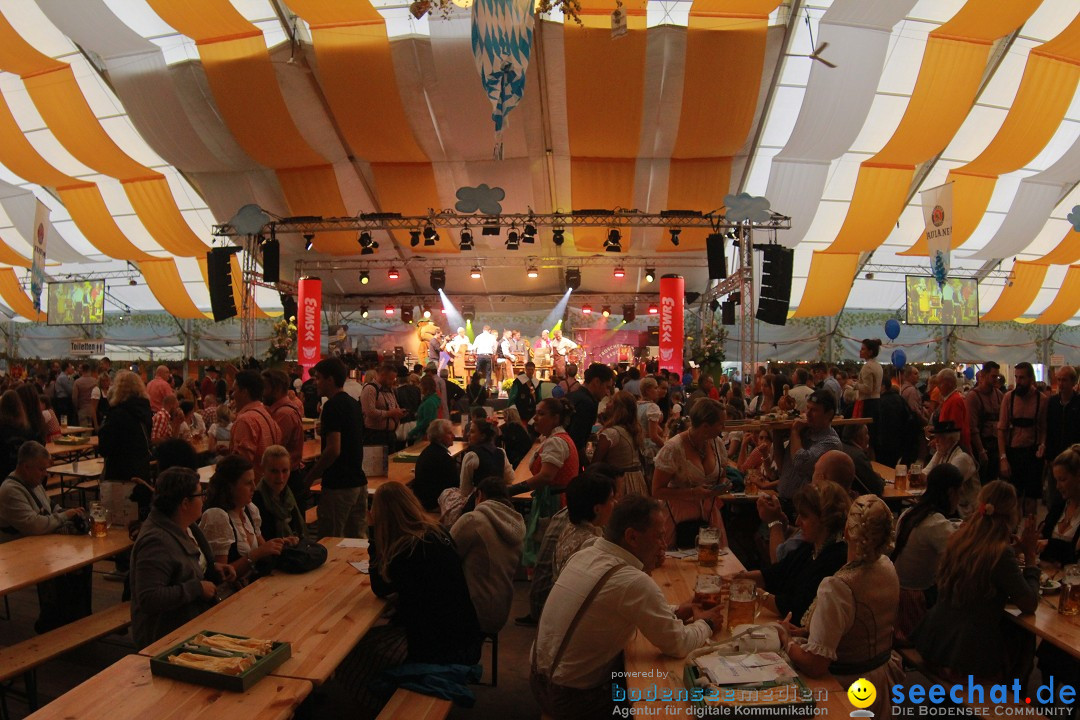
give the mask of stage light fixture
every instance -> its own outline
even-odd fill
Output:
[[[552,240],[555,246],[562,246],[564,242],[565,229],[561,227],[555,227],[552,232]]]
[[[604,243],[604,248],[606,252],[610,252],[621,253],[621,232],[615,228],[609,229],[607,238]]]
[[[470,251],[474,249],[473,238],[472,232],[466,225],[461,231],[459,249],[462,251]]]
[[[385,314],[388,315],[393,315],[395,311],[395,307],[391,304],[385,306]]]
[[[432,314],[430,308],[424,305],[423,310],[423,315],[424,319],[430,319]]]
[[[412,324],[413,320],[413,308],[411,305],[403,306],[401,313],[401,318],[403,322]]]
[[[424,229],[423,234],[425,241],[425,246],[434,246],[435,243],[439,238],[438,234],[433,225],[429,224]]]
[[[533,265],[529,265],[527,269],[527,277],[532,278],[538,278],[539,273],[537,267]]]
[[[481,267],[477,265],[478,266],[473,266],[470,272],[470,277],[473,279],[480,279],[482,276],[482,272]]]
[[[625,278],[625,269],[620,266],[614,268],[613,273],[613,277],[617,279]]]
[[[583,305],[581,310],[582,314],[587,315],[591,315],[592,313],[592,309],[591,305],[587,304]]]
[[[369,284],[370,280],[370,276],[369,271],[365,270],[361,270],[359,274],[359,282],[363,285]]]
[[[658,306],[655,304],[650,304],[648,307],[648,312],[650,315],[654,315],[658,314]]]
[[[622,309],[623,315],[623,323],[629,323],[633,322],[636,317],[636,310],[634,304],[625,304]]]
[[[537,234],[537,230],[535,224],[532,222],[527,222],[524,226],[522,237],[522,241],[525,243],[532,244],[535,242],[535,238]]]
[[[437,292],[445,287],[445,269],[439,268],[430,270],[429,282],[432,289]]]
[[[373,240],[371,234],[366,231],[360,233],[358,240],[361,250],[361,255],[369,255],[374,254],[375,250],[379,247],[379,243]]]
[[[648,268],[648,266],[645,270],[645,279],[647,283],[652,283],[655,279],[655,272],[656,274],[655,268]]]
[[[313,242],[315,235],[311,233],[307,233],[303,235],[305,242],[305,250],[310,251],[313,246]]]
[[[719,309],[720,305],[719,301],[715,298],[709,302],[709,306],[710,310],[715,313]]]
[[[471,323],[475,318],[475,310],[474,306],[469,305],[465,305],[462,309],[462,316],[466,323]]]
[[[393,280],[397,280],[399,277],[399,273],[397,269],[393,267],[388,269],[388,279]]]
[[[520,237],[516,228],[513,224],[509,230],[505,244],[507,250],[518,250],[520,245]]]
[[[611,307],[605,304],[602,308],[601,314],[606,318],[610,317],[611,313]]]
[[[576,268],[567,268],[565,276],[567,288],[573,290],[578,290],[581,285],[581,276],[580,269]]]
[[[137,281],[134,277],[129,280],[129,286],[135,286],[139,283]]]
[[[672,244],[677,247],[679,245],[681,230],[681,228],[673,227],[669,228],[670,238]]]
[[[367,305],[362,305],[361,308],[361,314],[362,318],[368,318],[369,314],[369,310]]]
[[[415,247],[419,246],[420,242],[420,230],[414,229],[409,231],[410,239],[410,246]]]

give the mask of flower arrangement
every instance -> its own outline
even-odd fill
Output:
[[[723,325],[713,324],[703,324],[696,335],[686,337],[686,351],[683,355],[688,359],[692,359],[701,367],[718,367],[726,358],[724,347],[727,336],[727,332]]]
[[[298,334],[295,316],[287,318],[283,317],[272,325],[270,346],[265,355],[267,361],[273,364],[284,363],[295,348]]]

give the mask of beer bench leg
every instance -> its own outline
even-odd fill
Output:
[[[38,709],[38,701],[36,679],[36,669],[31,669],[24,674],[24,680],[29,711],[32,713]]]

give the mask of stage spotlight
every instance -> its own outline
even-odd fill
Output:
[[[412,324],[413,320],[413,307],[408,305],[402,308],[401,318],[403,322]]]
[[[437,292],[445,287],[445,269],[437,268],[430,271],[429,281],[431,288]]]
[[[673,227],[669,229],[671,243],[677,247],[679,244],[680,236],[681,232],[681,228]]]
[[[615,228],[611,228],[604,243],[605,252],[610,252],[621,253],[621,232]]]
[[[650,315],[654,315],[658,314],[658,307],[655,303],[648,305],[648,312]]]
[[[592,313],[592,309],[591,305],[587,304],[583,305],[581,310],[582,314],[587,315],[591,315]]]
[[[471,268],[470,275],[471,279],[480,279],[482,276],[482,269],[478,265]]]
[[[390,304],[385,306],[385,314],[388,315],[393,315],[395,311],[395,309],[394,305]]]
[[[581,284],[581,276],[580,269],[576,268],[568,268],[565,275],[566,285],[570,290],[576,290],[580,288]]]
[[[414,229],[409,231],[410,239],[410,244],[413,248],[419,246],[420,242],[420,230]]]
[[[379,243],[373,240],[371,234],[366,231],[360,233],[358,240],[361,248],[361,255],[369,255],[374,254],[375,250],[379,248]]]
[[[466,323],[471,323],[475,318],[475,310],[474,306],[467,305],[462,307],[462,316]]]
[[[625,278],[625,269],[620,266],[614,268],[613,273],[613,277],[617,279]]]
[[[359,274],[359,281],[362,285],[366,285],[370,283],[370,278],[369,271],[365,270],[361,270]]]
[[[610,317],[611,313],[611,307],[605,304],[602,308],[601,314],[606,318]]]
[[[397,280],[399,277],[399,273],[397,269],[393,267],[388,269],[388,279],[393,280]]]
[[[562,246],[564,242],[564,236],[565,230],[561,227],[557,227],[553,229],[552,240],[555,246]]]
[[[538,269],[535,265],[530,265],[527,269],[527,277],[532,278],[537,278],[539,274]]]
[[[433,225],[429,224],[424,228],[423,234],[425,242],[425,246],[434,246],[436,242],[439,238],[438,234]]]
[[[623,323],[629,323],[633,322],[636,317],[636,312],[634,304],[625,304],[622,309],[623,315]]]
[[[512,225],[506,239],[505,244],[507,250],[518,250],[520,243],[520,237],[516,227]]]
[[[305,241],[305,250],[310,251],[313,246],[313,242],[315,235],[312,233],[304,233],[303,237]]]
[[[645,279],[647,283],[652,283],[655,279],[655,272],[656,274],[655,268],[648,268],[648,266],[645,270]]]
[[[524,227],[522,235],[522,241],[525,243],[532,244],[535,242],[535,238],[537,234],[537,230],[535,224],[532,222],[527,222]]]
[[[473,238],[471,230],[466,226],[461,230],[459,249],[462,251],[470,251],[474,249]]]
[[[432,314],[430,308],[424,305],[423,310],[423,315],[424,319],[430,319]]]
[[[715,313],[719,309],[720,305],[719,301],[715,298],[709,302],[709,306],[710,310]]]
[[[369,314],[369,310],[367,305],[362,305],[361,308],[361,314],[362,318],[368,318]]]

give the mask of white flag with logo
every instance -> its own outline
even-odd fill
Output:
[[[33,235],[33,252],[31,274],[31,295],[35,311],[41,311],[41,295],[44,284],[44,272],[46,256],[46,239],[50,229],[49,208],[39,201],[36,201]]]
[[[931,273],[941,288],[944,284],[950,268],[951,240],[953,225],[953,207],[952,198],[953,182],[921,191],[924,220],[924,231],[930,262]]]

